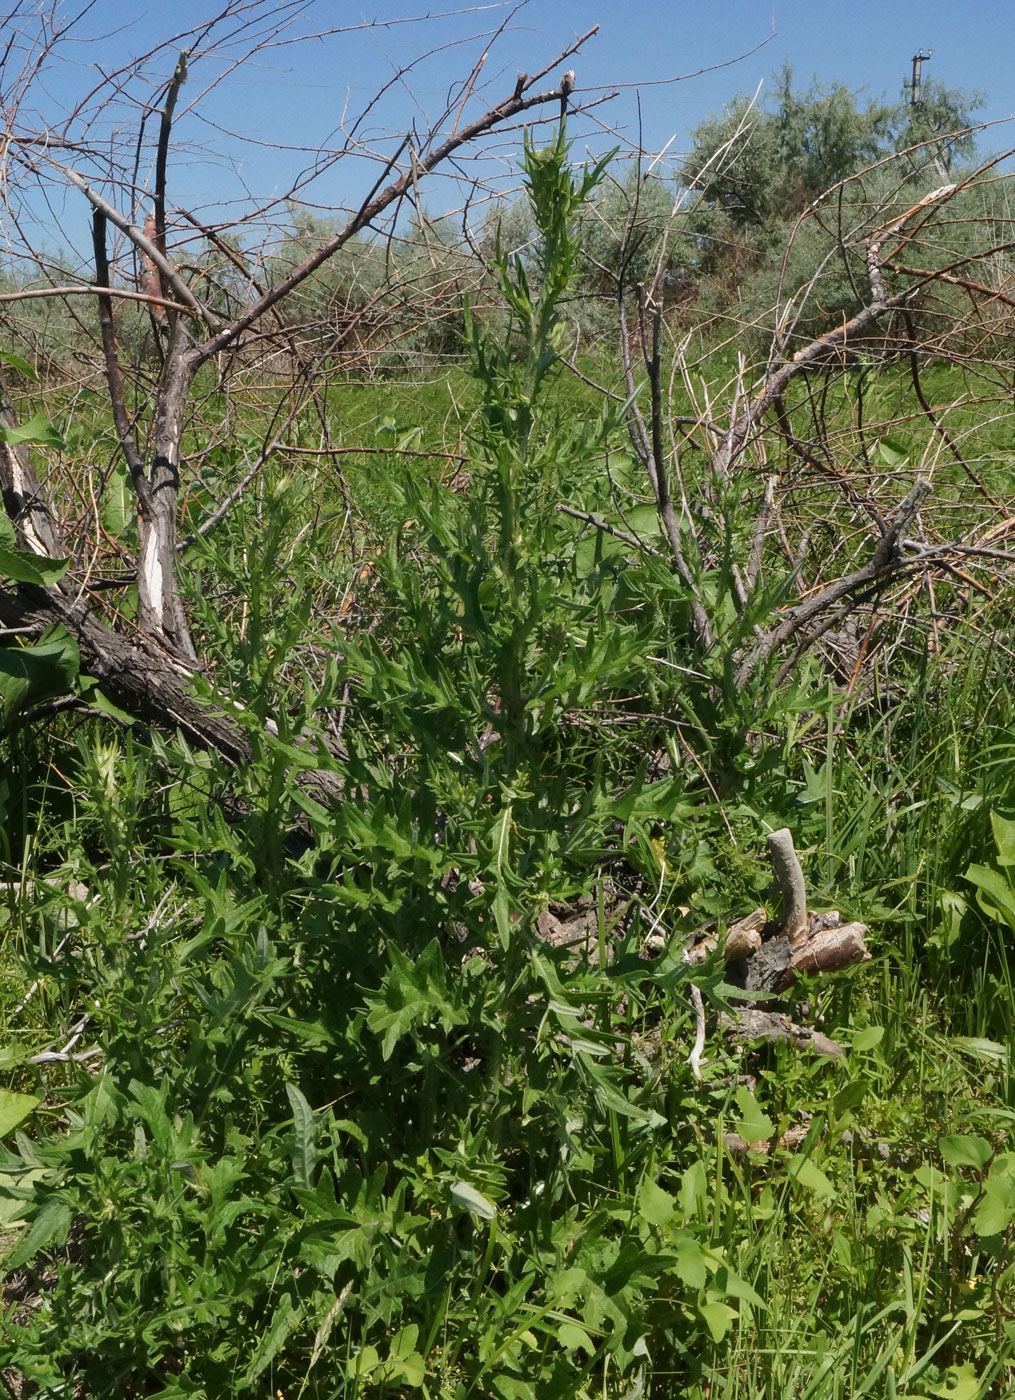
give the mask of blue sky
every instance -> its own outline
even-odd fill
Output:
[[[1015,18],[1012,0],[774,0],[642,0],[642,4],[602,0],[531,0],[519,8],[492,4],[414,24],[337,35],[261,52],[203,97],[202,90],[223,62],[195,63],[181,103],[177,132],[181,143],[199,143],[207,154],[174,157],[170,198],[195,210],[223,199],[282,193],[304,161],[290,147],[337,143],[342,119],[360,110],[396,68],[432,46],[441,48],[387,95],[363,131],[376,138],[439,111],[487,44],[489,31],[509,18],[508,28],[490,52],[482,73],[482,95],[494,101],[510,92],[518,71],[541,66],[576,35],[599,23],[599,32],[572,61],[580,91],[619,89],[617,100],[596,109],[580,131],[592,150],[636,139],[639,93],[645,146],[686,151],[692,128],[739,92],[752,92],[788,60],[800,81],[843,82],[872,96],[897,97],[917,48],[934,51],[924,73],[951,86],[984,92],[983,120],[999,121],[1015,108],[1010,67]],[[98,0],[75,32],[75,42],[46,69],[42,113],[48,123],[106,73],[173,33],[220,10],[226,0],[181,0],[159,5]],[[410,1],[307,0],[296,9],[292,36],[372,20],[383,22],[419,13]],[[370,162],[353,160],[330,168],[311,189],[321,207],[353,201],[376,172]],[[1015,147],[1015,122],[995,126],[981,138],[985,149]],[[513,170],[506,148],[489,156],[482,170],[492,177]],[[426,202],[435,213],[445,195],[435,186]],[[700,69],[712,69],[678,83],[670,80]],[[168,51],[160,70],[172,71]]]

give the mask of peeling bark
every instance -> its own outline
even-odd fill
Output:
[[[153,459],[147,482],[147,503],[139,501],[139,541],[138,564],[139,618],[142,627],[187,661],[196,662],[197,658],[177,585],[177,512],[180,484],[181,448],[184,414],[196,364],[193,354],[193,341],[179,320],[172,331],[165,376],[160,389],[156,415]]]

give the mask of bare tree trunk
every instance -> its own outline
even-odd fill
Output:
[[[244,730],[227,712],[228,701],[218,710],[195,697],[190,682],[192,671],[142,636],[126,637],[96,619],[84,601],[76,600],[58,584],[53,590],[25,584],[14,589],[0,588],[0,623],[5,627],[41,631],[55,624],[63,625],[79,645],[84,672],[94,677],[110,700],[137,720],[172,731],[181,730],[189,743],[214,751],[233,764],[250,757],[252,746]]]
[[[419,179],[453,158],[464,146],[533,109],[569,101],[574,76],[566,73],[560,85],[539,91],[537,84],[596,31],[592,28],[539,71],[520,77],[510,95],[471,121],[442,130],[443,119],[412,143],[405,137],[361,207],[295,269],[225,322],[202,303],[168,255],[166,243],[166,170],[174,107],[187,73],[187,55],[182,55],[165,96],[158,140],[154,213],[142,231],[93,182],[47,154],[46,162],[87,199],[92,209],[95,279],[106,381],[113,421],[134,489],[138,524],[136,629],[120,632],[97,616],[90,604],[91,596],[72,568],[52,589],[28,584],[0,586],[0,626],[38,633],[55,623],[64,626],[79,646],[84,667],[116,704],[139,720],[182,732],[188,740],[237,764],[250,756],[253,744],[233,702],[223,696],[217,707],[198,698],[191,685],[200,663],[190,632],[179,585],[177,534],[184,423],[195,373],[202,364],[225,349],[238,350],[256,337],[256,325],[269,312],[276,316],[288,296],[380,216],[416,196]],[[106,245],[107,223],[111,223],[128,239],[144,268],[141,296],[160,308],[157,331],[166,335],[164,370],[152,411],[150,446],[141,449],[126,405],[112,313],[113,295]],[[0,440],[0,489],[21,548],[53,560],[70,555],[55,511],[33,468],[28,447]],[[338,798],[343,788],[334,774],[311,773],[300,780],[327,797]],[[17,425],[0,379],[0,424],[11,430]]]
[[[142,629],[166,644],[179,657],[196,663],[197,655],[192,642],[177,583],[177,510],[180,485],[181,447],[184,414],[195,368],[191,338],[179,319],[170,331],[170,345],[156,411],[153,460],[144,499],[139,498],[139,538],[138,561],[139,618]]]

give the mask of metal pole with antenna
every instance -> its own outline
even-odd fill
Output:
[[[921,49],[912,57],[912,78],[911,83],[907,85],[910,89],[910,106],[917,107],[922,105],[922,65],[931,58],[933,50],[928,50],[925,54]]]
[[[908,88],[910,93],[909,105],[914,109],[921,109],[923,105],[922,76],[922,65],[932,57],[932,49],[925,52],[921,49],[914,54],[912,60],[912,77],[910,83],[904,83],[904,88]],[[942,181],[947,180],[947,170],[942,155],[942,149],[939,143],[927,141],[927,150]]]

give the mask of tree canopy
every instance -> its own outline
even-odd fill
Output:
[[[792,69],[787,65],[775,79],[772,100],[762,104],[740,94],[721,113],[697,126],[684,172],[686,181],[701,190],[708,210],[720,212],[733,230],[762,229],[772,221],[795,215],[822,192],[873,163],[915,146],[910,158],[914,168],[950,168],[973,153],[974,137],[968,128],[981,95],[950,88],[940,82],[926,82],[919,106],[864,99],[841,83],[825,87],[815,81],[803,92],[795,87]]]

